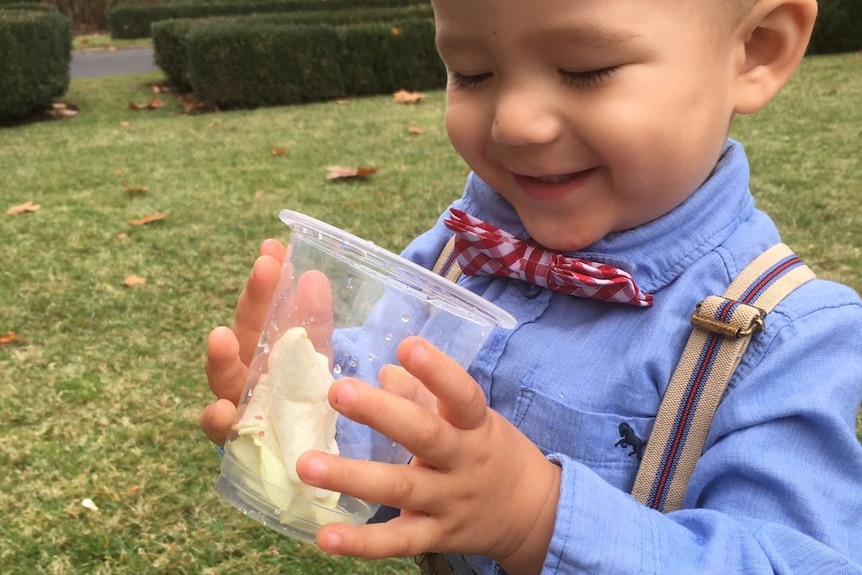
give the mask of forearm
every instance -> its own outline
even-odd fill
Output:
[[[564,461],[555,532],[544,561],[541,575],[631,574],[644,575],[672,573],[723,573],[816,575],[861,574],[862,569],[838,551],[787,525],[742,517],[711,509],[688,509],[665,515],[645,507],[628,494],[612,487],[583,465],[570,461]]]

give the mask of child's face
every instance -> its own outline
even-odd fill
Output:
[[[715,6],[720,0],[434,0],[439,52],[450,74],[447,92],[446,126],[453,145],[471,168],[512,203],[534,240],[559,251],[583,248],[611,232],[622,231],[658,218],[678,205],[706,180],[718,159],[729,131],[734,108],[734,73],[742,56],[730,18]]]

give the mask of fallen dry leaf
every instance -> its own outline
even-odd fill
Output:
[[[32,201],[28,201],[23,204],[18,205],[10,208],[6,210],[7,215],[18,215],[26,213],[36,212],[40,210],[41,206],[33,203]]]
[[[424,130],[422,128],[416,127],[409,127],[408,129],[408,133],[412,135],[416,135],[423,134]]]
[[[138,285],[142,285],[146,283],[146,279],[142,277],[133,274],[126,277],[123,283],[125,287],[133,287]]]
[[[6,345],[11,344],[20,343],[20,339],[14,331],[9,331],[0,335],[0,345]]]
[[[75,117],[79,114],[77,110],[69,109],[64,109],[60,110],[55,110],[49,113],[49,115],[55,118],[70,118]]]
[[[414,104],[422,101],[425,97],[424,93],[416,92],[412,92],[404,90],[400,90],[394,93],[393,98],[396,103],[410,104]]]
[[[130,122],[126,121],[120,122],[120,127],[127,128],[130,126]]]
[[[118,168],[114,170],[114,175],[118,177],[122,175],[123,173],[121,169]]]
[[[288,154],[288,149],[284,148],[275,147],[271,149],[271,154],[274,156],[284,156]]]
[[[129,102],[129,108],[133,110],[152,110],[161,108],[165,107],[166,103],[158,97],[153,97],[148,103],[144,104],[133,102]]]
[[[220,123],[219,121],[213,121],[208,124],[208,127],[212,128],[217,127],[221,124]]]
[[[57,102],[53,103],[48,111],[48,115],[54,118],[68,118],[77,116],[79,112],[77,107],[68,104],[63,102]]]
[[[202,109],[205,108],[205,104],[197,99],[192,95],[188,94],[182,94],[179,99],[185,114],[189,114]]]
[[[401,32],[400,28],[396,27],[392,27],[391,30],[391,34],[394,36],[398,36],[402,33]]]
[[[174,90],[170,85],[157,83],[151,83],[150,86],[151,91],[156,94],[165,93],[172,93]]]
[[[123,189],[127,191],[131,195],[136,195],[145,193],[150,190],[148,186],[130,186],[124,182],[122,185]]]
[[[377,168],[373,167],[366,167],[350,168],[334,165],[327,167],[328,173],[325,179],[332,180],[338,179],[361,178],[371,176],[377,172]]]
[[[264,191],[262,190],[257,190],[254,195],[254,199],[260,199],[263,197],[264,193]]]
[[[348,100],[346,99],[337,99],[333,101],[335,102],[334,103],[338,105],[344,105],[348,103]]]
[[[155,213],[143,217],[138,219],[132,220],[129,223],[136,226],[142,226],[158,221],[165,219],[167,216],[167,214],[161,213]]]

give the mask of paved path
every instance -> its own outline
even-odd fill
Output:
[[[71,78],[131,74],[138,74],[158,70],[153,60],[153,48],[143,48],[125,49],[112,51],[106,50],[79,52],[73,52],[70,67]]]

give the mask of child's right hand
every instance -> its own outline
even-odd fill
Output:
[[[246,285],[239,298],[232,328],[223,326],[215,328],[209,335],[207,345],[206,370],[209,387],[218,399],[206,407],[200,418],[200,426],[211,441],[222,446],[236,417],[236,406],[245,383],[248,367],[253,357],[269,309],[272,296],[278,283],[282,265],[286,254],[286,248],[280,241],[269,239],[262,243],[259,256],[254,264]]]

